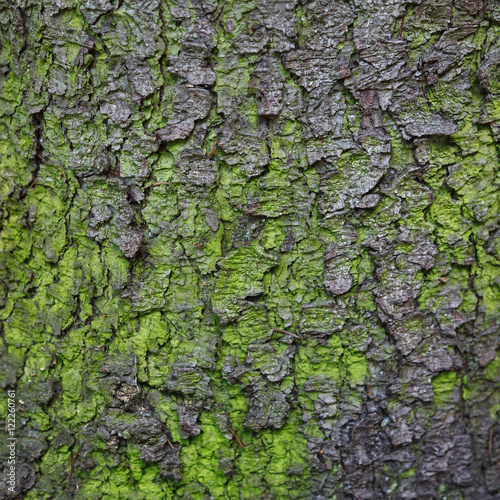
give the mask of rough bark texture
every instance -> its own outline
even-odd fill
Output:
[[[0,126],[1,192],[0,381],[4,389],[17,388],[18,478],[22,498],[78,499],[500,499],[500,226],[499,222],[500,84],[500,4],[493,0],[231,0],[0,0]],[[0,416],[7,419],[6,393],[2,390]],[[1,498],[14,497],[0,481]]]

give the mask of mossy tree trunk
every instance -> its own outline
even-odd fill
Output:
[[[7,420],[7,390],[16,390],[17,484],[13,493],[5,481],[7,447],[2,424],[1,498],[100,499],[498,499],[500,494],[500,228],[499,224],[500,56],[500,4],[494,0],[231,0],[0,0],[0,158],[2,175],[0,224],[1,416]]]

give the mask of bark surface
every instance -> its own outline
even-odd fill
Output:
[[[205,0],[0,0],[0,277],[0,417],[7,421],[7,389],[17,389],[17,489],[11,493],[5,481],[7,447],[2,422],[0,494],[1,498],[56,499],[489,499],[500,499],[500,172],[500,4],[493,0]]]

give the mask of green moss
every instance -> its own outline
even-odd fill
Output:
[[[448,191],[444,191],[435,200],[430,209],[431,220],[441,225],[443,229],[444,234],[448,233],[449,234],[458,232],[462,226],[461,208],[459,203],[451,199],[451,195]]]
[[[368,371],[368,364],[366,358],[362,354],[346,353],[345,357],[345,361],[349,377],[349,381],[351,385],[359,385],[363,384],[367,375]]]
[[[261,242],[262,246],[267,250],[277,250],[282,245],[284,240],[286,236],[286,232],[282,221],[278,219],[267,219],[266,222],[265,228]]]
[[[442,372],[442,373],[436,377],[432,378],[432,383],[434,395],[434,401],[437,405],[441,405],[449,400],[453,393],[457,384],[457,382],[460,383],[456,372],[452,371]]]
[[[496,357],[486,366],[485,370],[486,378],[493,381],[498,381],[500,374],[499,372],[500,368],[500,353],[497,353]]]
[[[255,244],[248,248],[241,248],[230,253],[226,258],[221,265],[223,270],[217,282],[213,300],[214,310],[228,319],[235,319],[237,312],[241,309],[241,305],[237,303],[246,297],[258,295],[264,292],[263,278],[265,273],[276,264],[276,260],[271,256],[264,253],[259,245]]]
[[[414,467],[411,468],[403,472],[400,476],[401,479],[415,477],[417,473]]]

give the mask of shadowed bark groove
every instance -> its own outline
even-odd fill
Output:
[[[490,499],[500,498],[500,176],[500,4],[493,0],[205,0],[4,0],[0,2],[0,321],[1,446],[0,491],[1,498],[100,499]],[[16,389],[17,481],[14,493],[7,485],[7,390]]]

